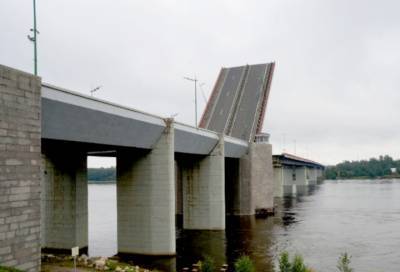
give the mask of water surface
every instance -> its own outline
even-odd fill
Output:
[[[227,217],[227,231],[190,231],[181,229],[178,219],[177,242],[177,258],[172,261],[179,267],[191,264],[206,255],[212,256],[218,264],[230,263],[242,254],[250,255],[254,261],[258,271],[273,271],[277,253],[286,250],[293,254],[301,253],[309,266],[319,271],[337,271],[336,266],[338,256],[345,251],[352,255],[352,265],[356,271],[398,271],[400,267],[400,180],[373,181],[369,180],[359,180],[355,181],[327,181],[305,196],[294,198],[277,199],[278,209],[276,216],[258,220],[254,217]],[[91,255],[112,255],[116,253],[116,185],[89,185],[89,249]]]

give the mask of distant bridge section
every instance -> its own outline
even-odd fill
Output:
[[[325,166],[317,162],[291,154],[284,153],[280,155],[273,155],[274,179],[274,196],[279,197],[297,195],[302,195],[307,193],[309,189],[318,184],[318,182],[322,177]]]
[[[294,155],[287,153],[283,153],[280,155],[273,155],[273,160],[274,166],[290,166],[299,167],[303,166],[322,170],[326,168],[325,167],[324,165],[314,161]]]
[[[250,142],[254,141],[255,135],[261,132],[273,75],[275,63],[268,63],[266,64],[248,65],[229,68],[222,68],[201,120],[200,127],[221,133]]]

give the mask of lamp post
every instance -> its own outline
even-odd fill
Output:
[[[37,34],[39,34],[39,31],[37,30],[36,13],[36,0],[33,0],[33,28],[30,29],[31,32],[33,32],[33,37],[29,35],[28,34],[28,38],[34,45],[34,75],[36,75],[38,74],[37,63]]]
[[[102,89],[102,86],[99,86],[91,90],[90,91],[92,98],[94,93],[94,92],[98,91],[101,87]]]
[[[198,127],[197,122],[197,84],[198,80],[195,75],[194,78],[184,77],[184,79],[190,81],[194,82],[195,98],[195,125],[196,129]]]

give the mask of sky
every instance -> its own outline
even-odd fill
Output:
[[[184,76],[197,77],[202,85],[202,91],[198,95],[200,117],[221,67],[227,67],[276,61],[276,66],[264,124],[264,131],[271,134],[273,153],[289,152],[327,164],[333,164],[346,160],[359,160],[386,154],[400,159],[400,15],[400,2],[393,0],[210,0],[195,1],[191,0],[148,0],[144,1],[122,0],[37,0],[38,28],[38,68],[42,81],[88,95],[94,87],[103,86],[95,93],[96,97],[165,117],[174,116],[180,122],[194,124],[194,83],[184,80]],[[0,0],[0,64],[30,72],[33,70],[33,47],[27,36],[32,25],[32,0]],[[104,166],[114,164],[115,160],[91,159],[90,166]]]

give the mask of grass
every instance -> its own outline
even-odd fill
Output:
[[[0,266],[0,272],[22,272],[24,271],[15,268],[9,267]]]
[[[255,272],[255,268],[253,263],[251,259],[247,256],[242,256],[236,261],[234,265],[235,269],[235,272]]]

